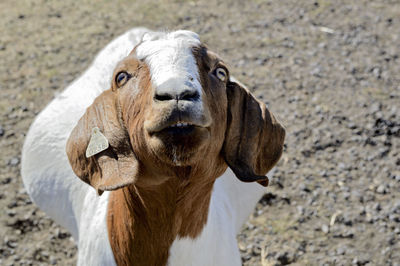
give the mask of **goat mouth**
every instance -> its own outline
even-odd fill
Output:
[[[148,131],[150,135],[149,143],[161,160],[178,166],[189,165],[192,161],[193,158],[197,158],[194,154],[198,153],[207,142],[206,140],[210,138],[210,128],[201,126],[188,122],[179,121],[177,122],[171,122],[164,124],[151,133]]]
[[[177,122],[170,122],[158,127],[157,130],[152,131],[148,131],[150,135],[163,140],[179,146],[184,145],[188,145],[187,141],[191,142],[202,139],[209,134],[209,127],[204,127],[193,123],[187,122],[179,121]],[[202,135],[203,137],[197,138]]]
[[[167,132],[165,133],[180,134],[189,134],[196,130],[197,129],[203,129],[207,128],[197,124],[195,124],[190,122],[180,121],[175,122],[171,121],[172,122],[160,124],[155,126],[152,126],[148,128],[147,129],[150,135],[156,134],[158,133],[162,133]]]
[[[193,124],[182,122],[178,122],[176,123],[171,125],[166,128],[183,128],[192,127],[193,125]]]
[[[201,128],[193,124],[184,122],[178,122],[163,128],[159,131],[157,132],[162,133],[166,132],[165,133],[173,135],[188,135],[192,133],[197,129],[195,128]]]

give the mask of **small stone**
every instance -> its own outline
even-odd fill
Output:
[[[347,214],[343,214],[342,216],[342,220],[343,224],[347,226],[351,226],[353,225],[353,221],[351,217]]]
[[[397,200],[394,204],[392,210],[391,208],[391,212],[400,214],[400,200]]]
[[[388,244],[390,245],[394,245],[396,243],[396,239],[394,235],[392,237],[391,235],[388,239]]]
[[[49,257],[49,253],[46,251],[42,251],[41,254],[44,258],[48,258]]]
[[[18,204],[16,200],[13,200],[6,206],[11,209],[12,208],[14,208],[18,206]]]
[[[6,210],[7,215],[11,217],[14,217],[16,215],[16,211],[14,210]]]
[[[238,244],[240,251],[244,252],[245,250],[246,252],[246,246],[243,242],[239,242]]]
[[[381,110],[382,106],[379,102],[378,102],[371,104],[369,110],[371,113],[375,113]]]
[[[8,163],[9,166],[16,166],[18,165],[20,161],[19,158],[15,157],[11,159],[10,159]]]
[[[304,207],[300,205],[296,207],[299,214],[302,215],[305,213]]]
[[[347,247],[338,247],[336,251],[336,254],[339,255],[344,255],[346,252]]]
[[[396,214],[390,214],[388,218],[389,218],[389,220],[399,223],[400,223],[400,216]]]
[[[57,259],[55,257],[51,256],[50,255],[49,261],[51,265],[56,265],[57,263]]]
[[[17,247],[18,245],[18,243],[17,242],[12,240],[8,240],[6,243],[6,244],[8,247],[13,249]]]
[[[377,193],[382,194],[386,194],[387,190],[385,185],[381,184],[381,186],[380,184],[376,190]]]
[[[379,212],[380,210],[381,212],[382,208],[379,202],[378,202],[373,205],[373,209]]]
[[[326,234],[329,233],[329,227],[325,224],[323,224],[321,228],[322,232]]]
[[[376,78],[380,78],[382,70],[381,72],[381,69],[379,67],[375,67],[375,69],[374,67],[372,71],[373,73],[376,77]]]
[[[284,252],[280,252],[276,254],[275,259],[279,261],[282,264],[280,265],[285,265],[289,264],[293,261],[291,257],[287,251]]]
[[[258,245],[254,245],[252,248],[252,254],[256,256],[259,256],[261,253],[261,249]]]
[[[0,182],[3,184],[9,184],[11,181],[12,180],[11,177],[7,177]]]

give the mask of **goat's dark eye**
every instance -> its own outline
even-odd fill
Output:
[[[226,81],[227,77],[227,74],[225,69],[221,67],[220,67],[216,69],[215,72],[216,77],[222,81]]]
[[[122,86],[129,80],[130,76],[127,72],[121,71],[123,72],[119,72],[116,77],[116,80],[115,80],[118,87],[121,87]]]

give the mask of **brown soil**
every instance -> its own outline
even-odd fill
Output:
[[[88,67],[97,52],[115,37],[135,26],[144,26],[153,29],[190,29],[200,34],[204,42],[221,55],[231,67],[231,72],[244,83],[275,112],[287,128],[287,139],[285,151],[269,189],[238,237],[244,265],[283,265],[293,263],[299,265],[400,265],[400,2],[396,0],[353,0],[281,1],[265,0],[243,1],[160,1],[150,0],[133,2],[128,0],[110,1],[102,0],[92,1],[1,0],[0,8],[0,206],[3,210],[0,217],[0,265],[72,265],[76,259],[76,248],[68,233],[53,222],[31,202],[22,185],[20,174],[20,153],[24,138],[30,124],[40,110]]]

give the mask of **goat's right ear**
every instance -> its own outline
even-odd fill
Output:
[[[114,190],[126,186],[135,182],[139,169],[139,164],[136,158],[130,143],[130,139],[120,116],[117,97],[117,93],[110,90],[104,92],[94,100],[93,104],[89,106],[73,130],[67,142],[66,149],[69,161],[75,174],[82,180],[95,188],[100,196],[104,190]],[[87,158],[86,153],[92,134],[92,130],[97,127],[109,142],[108,148]]]

